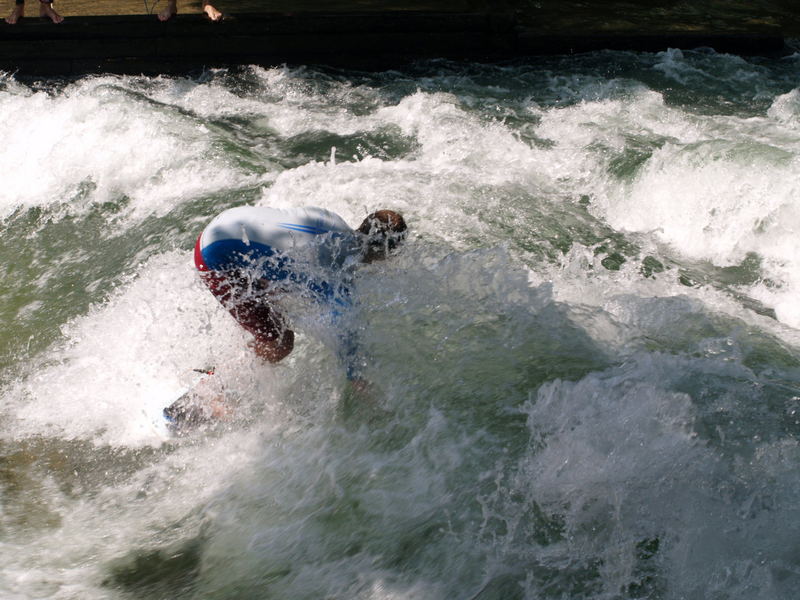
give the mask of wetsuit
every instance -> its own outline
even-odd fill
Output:
[[[329,306],[335,321],[350,303],[349,274],[353,265],[361,260],[362,249],[358,235],[335,213],[316,207],[281,210],[265,207],[244,207],[226,210],[211,221],[198,238],[195,248],[195,263],[209,289],[243,327],[260,341],[275,341],[276,332],[286,328],[281,318],[273,308],[272,298],[287,293],[300,295]],[[345,343],[342,352],[350,379],[357,377],[353,335],[341,332]]]

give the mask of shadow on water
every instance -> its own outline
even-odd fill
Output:
[[[55,499],[51,490],[45,488],[53,481],[62,495],[71,499],[92,498],[110,485],[120,485],[142,470],[162,460],[165,452],[169,452],[169,447],[133,449],[107,446],[98,447],[90,441],[38,437],[15,441],[0,442],[0,483],[4,509],[2,524],[4,528],[13,528],[15,532],[27,531],[31,532],[60,526],[61,519],[57,510],[48,502]]]
[[[170,445],[154,448],[97,447],[91,441],[32,438],[15,442],[7,441],[0,444],[0,496],[4,509],[0,525],[0,531],[12,532],[17,539],[35,535],[46,530],[57,530],[63,526],[60,508],[49,482],[53,482],[64,497],[90,503],[107,489],[123,486],[137,474],[163,460],[174,449]],[[200,536],[153,550],[136,550],[108,563],[105,568],[108,573],[102,585],[123,591],[137,598],[189,598],[199,565],[204,538]],[[164,537],[172,537],[173,533],[164,532]]]
[[[145,600],[153,600],[167,598],[181,599],[195,597],[196,588],[195,584],[200,571],[204,541],[202,536],[156,549],[144,549],[134,551],[106,565],[107,575],[103,582],[104,587],[118,589],[130,597]]]

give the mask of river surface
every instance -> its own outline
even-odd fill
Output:
[[[372,74],[307,68],[217,70],[193,78],[94,76],[73,80],[23,80],[1,73],[0,300],[0,597],[10,599],[402,599],[771,600],[796,598],[800,576],[800,54],[770,60],[674,50],[657,54],[604,52],[501,66],[429,62],[401,71]],[[295,353],[278,366],[260,364],[247,347],[248,337],[197,279],[191,251],[198,233],[220,210],[245,204],[279,207],[321,205],[356,226],[369,211],[389,207],[405,214],[411,236],[391,261],[363,266],[356,275],[354,313],[367,363],[368,393],[353,393],[336,358],[336,339],[299,322]],[[183,437],[169,437],[159,414],[199,368],[214,367],[231,409],[226,421]]]

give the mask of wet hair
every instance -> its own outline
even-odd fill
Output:
[[[389,250],[394,249],[406,237],[407,226],[402,216],[397,212],[390,210],[379,210],[368,215],[357,230],[368,237],[368,243],[370,247],[388,247]]]

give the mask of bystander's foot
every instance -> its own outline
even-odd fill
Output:
[[[61,23],[65,18],[54,10],[51,3],[44,2],[40,2],[40,17],[49,18],[52,22],[56,24]]]
[[[24,15],[24,4],[17,4],[12,11],[9,16],[5,18],[6,23],[13,25],[17,23]]]
[[[158,19],[161,21],[166,21],[168,20],[178,13],[177,6],[177,0],[169,0],[167,7],[158,14]]]
[[[208,18],[212,21],[218,21],[223,18],[223,14],[219,11],[212,5],[210,3],[206,3],[203,5],[203,9]]]

